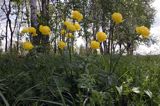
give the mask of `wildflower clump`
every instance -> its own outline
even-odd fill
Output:
[[[150,31],[147,27],[143,26],[139,26],[141,27],[136,27],[136,30],[137,34],[143,35],[141,36],[144,38],[148,38],[150,33]]]
[[[67,44],[65,42],[61,41],[58,42],[58,46],[60,49],[64,49],[65,48]]]
[[[31,42],[27,41],[23,43],[22,46],[25,50],[32,50],[34,47]]]
[[[65,37],[67,37],[62,40],[66,40],[68,44],[68,49],[70,47],[70,38],[74,38],[74,32],[81,30],[81,27],[79,23],[83,18],[83,15],[78,11],[72,11],[71,16],[72,19],[66,19],[63,23],[63,27],[61,31],[60,32],[61,35],[65,35]],[[63,41],[59,41],[58,44],[58,46],[60,49],[64,49],[65,48],[67,44]],[[72,44],[71,44],[72,47],[74,45]]]
[[[46,26],[40,25],[39,30],[43,36],[44,35],[49,36],[51,33],[50,27]]]
[[[103,42],[107,39],[107,35],[103,32],[97,32],[96,37],[99,42]]]
[[[116,12],[112,14],[112,20],[117,24],[122,23],[123,22],[123,18],[121,14],[121,13]]]
[[[94,40],[92,41],[91,41],[90,45],[91,49],[99,49],[100,47],[100,43]]]
[[[71,17],[79,22],[83,19],[83,15],[78,11],[74,10],[76,11],[72,11],[71,16]]]

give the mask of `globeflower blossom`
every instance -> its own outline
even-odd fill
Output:
[[[36,29],[33,27],[28,27],[28,31],[32,36],[36,36],[37,34],[36,33]]]
[[[100,43],[94,40],[95,41],[91,41],[90,45],[91,49],[99,49],[100,47]]]
[[[36,29],[33,27],[25,27],[27,28],[23,28],[21,32],[21,34],[28,33],[29,33],[33,36],[37,36]]]
[[[67,27],[67,29],[73,32],[77,31],[76,30],[75,26],[73,24],[69,24]]]
[[[150,31],[147,27],[143,26],[139,26],[141,27],[136,27],[136,30],[137,34],[143,35],[141,36],[144,38],[148,38],[150,34]]]
[[[121,14],[121,13],[116,12],[112,14],[112,20],[117,24],[122,23],[123,22],[123,18]]]
[[[77,31],[81,29],[81,25],[80,27],[79,23],[75,23],[74,25]]]
[[[27,41],[23,43],[22,46],[25,50],[30,50],[34,48],[34,47],[31,42]]]
[[[141,27],[136,27],[136,30],[137,34],[141,34]]]
[[[103,32],[97,32],[96,37],[99,42],[103,42],[107,39],[107,35]]]
[[[61,41],[58,42],[58,46],[60,49],[64,49],[65,48],[67,44],[65,42]]]
[[[72,18],[77,20],[79,22],[83,19],[83,15],[78,11],[74,10],[76,11],[72,11],[71,16]]]
[[[76,30],[76,29],[73,23],[68,21],[65,21],[64,24],[68,30],[72,31],[73,32],[77,31]]]
[[[47,26],[40,25],[39,30],[43,36],[44,35],[49,36],[51,33],[51,31],[49,27]]]
[[[73,24],[69,21],[65,21],[63,24],[66,26],[70,25],[68,24]]]
[[[33,37],[39,35],[36,33],[32,33],[32,35]]]

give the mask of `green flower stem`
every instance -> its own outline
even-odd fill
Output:
[[[110,70],[109,68],[111,74],[113,70],[112,71],[113,63],[113,58],[112,60],[113,54],[113,40],[114,30],[115,24],[113,24],[113,27],[111,29],[111,40],[110,38],[111,42],[111,51],[109,57],[110,57],[109,61],[110,65]]]
[[[70,42],[68,38],[68,46],[69,54],[70,64],[72,60],[71,47]]]

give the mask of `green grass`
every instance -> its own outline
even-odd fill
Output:
[[[31,56],[21,56],[5,54],[1,54],[0,57],[0,106],[2,106],[8,103],[9,104],[15,106],[21,105],[26,106],[30,105],[31,106],[65,106],[69,105],[74,106],[81,106],[85,105],[90,106],[124,106],[126,103],[130,106],[158,106],[160,103],[160,89],[159,91],[160,83],[160,67],[160,56],[123,56],[119,58],[119,56],[113,56],[111,63],[109,56],[92,55],[88,56],[80,56],[76,55],[72,56],[72,60],[66,55],[39,54]],[[131,89],[136,88],[135,91]],[[134,92],[138,91],[138,93]]]

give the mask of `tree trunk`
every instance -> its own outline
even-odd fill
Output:
[[[8,46],[8,19],[6,22],[6,31],[5,35],[6,33],[5,38],[5,52],[7,52]]]
[[[43,21],[43,24],[49,26],[49,0],[43,0],[41,1],[42,5],[42,9],[41,13]],[[49,43],[49,36],[45,36],[41,35],[42,37],[42,44],[45,46],[43,47],[47,47]]]
[[[30,4],[31,16],[31,26],[37,29],[38,27],[37,16],[36,12],[37,14],[37,5],[36,4],[37,0],[30,0]],[[31,39],[31,40],[34,45],[39,45],[40,43],[40,36],[39,35],[34,37]]]
[[[10,43],[10,51],[12,47],[13,31],[11,26],[11,24],[12,26],[10,17],[11,11],[11,1],[10,0],[8,1],[8,5],[7,6],[6,0],[4,0],[3,4],[1,8],[5,14],[7,19],[6,22],[6,39],[5,37],[6,42],[5,46],[5,50],[7,53],[8,45],[8,28],[9,26],[11,36]]]

